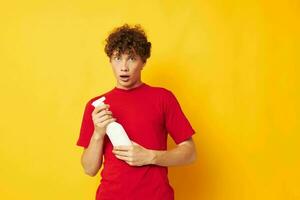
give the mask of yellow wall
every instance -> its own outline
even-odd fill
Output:
[[[7,200],[13,199],[44,200],[63,199],[82,200],[93,199],[101,175],[92,178],[85,175],[80,165],[81,148],[75,146],[79,131],[84,106],[87,100],[112,88],[115,82],[107,59],[103,50],[105,37],[112,28],[125,22],[142,24],[146,31],[153,46],[152,56],[148,62],[144,71],[143,80],[148,83],[168,88],[175,93],[197,133],[195,137],[199,157],[196,165],[170,168],[170,180],[175,189],[177,199],[233,200],[300,199],[299,126],[299,67],[300,60],[299,47],[299,1],[175,1],[148,1],[144,3],[131,1],[72,1],[64,0],[30,1],[13,0],[1,4],[0,13],[1,118],[0,135],[0,198]],[[170,140],[170,147],[175,146]]]

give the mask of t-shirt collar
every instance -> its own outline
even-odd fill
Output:
[[[126,92],[130,92],[138,90],[146,86],[148,84],[144,83],[142,83],[138,86],[130,89],[125,89],[119,88],[115,86],[114,89],[115,91]]]

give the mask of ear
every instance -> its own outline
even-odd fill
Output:
[[[146,63],[145,61],[142,66],[141,70],[143,70],[144,67]]]

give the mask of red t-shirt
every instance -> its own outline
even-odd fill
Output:
[[[94,126],[91,114],[94,109],[91,103],[102,96],[106,97],[105,103],[110,105],[110,109],[113,115],[117,120],[118,123],[122,124],[130,139],[148,149],[159,150],[167,150],[167,136],[168,132],[177,145],[178,144],[190,138],[195,132],[183,112],[178,101],[171,91],[160,87],[154,87],[144,83],[135,88],[127,90],[115,87],[110,91],[102,95],[92,98],[87,102],[83,116],[80,132],[77,145],[87,148],[94,130]],[[112,152],[113,146],[106,134],[103,146],[103,153],[104,157],[103,166],[101,173],[102,178],[96,193],[96,200],[149,200],[174,200],[174,191],[168,180],[168,168],[156,165],[136,166],[129,166],[126,162],[115,157]]]

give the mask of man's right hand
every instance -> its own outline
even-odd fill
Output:
[[[104,136],[106,133],[106,128],[108,124],[114,121],[116,121],[116,118],[113,118],[112,113],[113,112],[109,111],[109,105],[107,104],[106,104],[96,107],[92,113],[92,117],[94,124],[94,128],[95,128],[94,132],[100,136]]]

